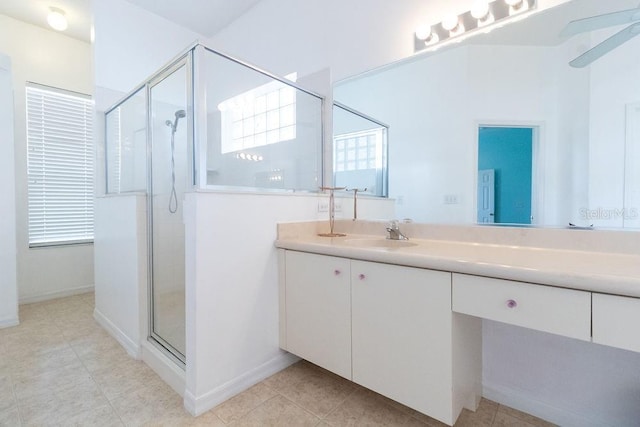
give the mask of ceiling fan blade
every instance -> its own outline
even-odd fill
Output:
[[[625,10],[572,21],[564,28],[560,34],[561,37],[570,37],[577,34],[594,30],[627,23],[631,23],[640,19],[640,8]]]
[[[624,29],[610,37],[578,57],[569,63],[573,67],[578,68],[582,68],[590,64],[612,50],[634,37],[640,34],[640,23],[636,23]]]

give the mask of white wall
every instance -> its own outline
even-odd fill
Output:
[[[94,19],[95,39],[94,48],[95,86],[119,91],[124,94],[128,93],[201,37],[196,33],[175,24],[159,16],[148,12],[124,0],[94,0]]]
[[[187,360],[185,406],[194,413],[200,414],[229,397],[283,368],[292,361],[278,346],[278,276],[277,253],[274,244],[276,237],[276,223],[316,218],[318,202],[324,196],[279,194],[188,193],[185,205],[187,278]],[[391,218],[393,207],[388,200],[362,199],[360,213],[363,218]]]
[[[14,148],[13,95],[11,67],[11,62],[10,58],[0,53],[0,144],[2,155],[0,159],[0,196],[4,202],[0,204],[0,272],[0,328],[16,325],[18,321],[18,300],[16,275],[17,271],[16,260],[16,224]]]
[[[72,38],[0,15],[0,50],[11,58],[13,67],[15,156],[16,224],[18,265],[17,276],[20,302],[25,302],[48,298],[91,289],[93,285],[93,245],[28,249],[27,155],[26,130],[25,81],[33,82],[88,94],[93,92],[90,45]]]
[[[485,320],[483,324],[483,396],[567,427],[626,426],[637,426],[640,418],[640,354],[563,337]]]
[[[589,154],[590,163],[589,184],[589,208],[596,216],[589,221],[597,226],[622,227],[624,216],[617,214],[607,215],[624,206],[624,195],[625,187],[638,189],[639,184],[635,182],[624,183],[625,172],[626,104],[640,103],[640,85],[637,80],[640,73],[640,63],[637,53],[640,49],[640,37],[636,37],[612,51],[591,65],[590,100],[591,119],[589,125],[590,137]],[[598,43],[611,35],[612,30],[595,32],[592,36],[592,42]],[[628,206],[638,209],[640,206]]]
[[[473,198],[469,197],[465,183],[473,182],[473,170],[469,165],[473,165],[473,151],[469,149],[468,141],[473,137],[471,124],[468,119],[469,113],[465,107],[469,97],[466,91],[458,83],[467,79],[468,50],[464,48],[445,52],[431,60],[420,61],[383,73],[376,73],[370,76],[336,88],[334,96],[337,100],[384,122],[389,125],[389,195],[397,200],[397,212],[400,217],[425,222],[444,217],[459,224],[472,222],[471,216]],[[461,204],[444,206],[442,202],[444,194],[459,194]],[[442,106],[440,101],[445,99],[448,103]],[[453,106],[448,110],[445,105]]]
[[[148,319],[147,314],[147,264],[146,197],[142,194],[129,194],[120,196],[105,196],[97,198],[95,208],[96,223],[94,244],[95,248],[95,317],[125,348],[134,357],[139,358],[141,354],[140,346],[146,335]]]
[[[470,0],[407,0],[392,2],[385,0],[353,0],[346,2],[342,0],[263,0],[213,38],[212,43],[224,51],[282,75],[295,71],[304,75],[330,66],[334,82],[413,55],[414,40],[413,33],[420,24],[440,22],[446,13],[459,13],[469,10]],[[563,3],[568,0],[538,0],[538,11]]]

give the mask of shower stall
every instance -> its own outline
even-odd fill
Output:
[[[302,88],[294,75],[280,78],[197,43],[169,63],[107,111],[105,117],[106,192],[110,197],[130,193],[146,193],[146,223],[147,249],[147,283],[143,284],[148,291],[148,322],[147,339],[178,365],[184,367],[189,359],[187,332],[193,325],[186,324],[185,291],[189,286],[186,280],[184,199],[186,193],[214,191],[259,191],[315,192],[322,183],[323,98]]]

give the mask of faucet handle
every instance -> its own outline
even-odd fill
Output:
[[[391,220],[389,224],[389,228],[391,228],[393,230],[398,230],[399,228],[399,224],[398,220],[394,220],[396,219],[392,220]]]

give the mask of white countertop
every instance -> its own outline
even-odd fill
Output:
[[[498,278],[626,296],[640,297],[640,256],[628,254],[504,245],[440,240],[410,239],[414,246],[392,247],[370,247],[364,240],[378,239],[385,240],[383,236],[360,235],[352,234],[345,237],[328,238],[313,235],[280,238],[275,242],[278,248],[370,261]]]

